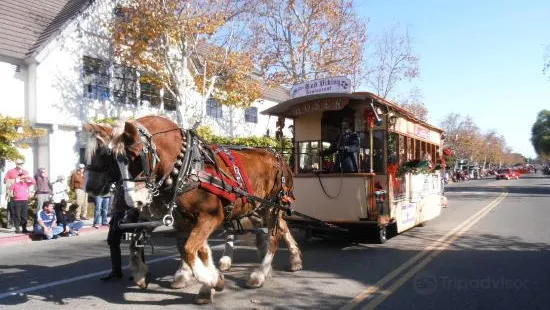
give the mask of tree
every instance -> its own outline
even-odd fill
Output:
[[[20,154],[17,148],[26,148],[29,146],[23,141],[30,138],[40,137],[45,134],[45,130],[32,128],[30,124],[23,119],[0,115],[0,160],[9,160],[24,159],[23,155]]]
[[[491,130],[484,135],[481,147],[480,157],[483,161],[483,167],[487,164],[491,165],[499,163],[503,161],[504,157],[505,141],[503,136],[498,134],[495,130]]]
[[[470,116],[463,116],[457,113],[450,113],[441,121],[440,126],[445,130],[447,137],[445,144],[453,149],[458,159],[466,159],[478,161],[484,160],[484,154],[483,152],[485,139],[479,128]]]
[[[404,80],[411,80],[419,76],[418,58],[413,51],[412,46],[412,39],[407,30],[403,35],[398,33],[398,25],[394,25],[389,30],[385,30],[374,42],[372,51],[366,61],[366,71],[365,78],[368,86],[372,88],[377,94],[383,98],[388,98],[399,83]]]
[[[418,87],[415,87],[410,90],[409,94],[406,98],[397,100],[397,103],[410,112],[417,118],[426,122],[428,121],[428,110],[424,104],[424,99],[423,95],[421,91]]]
[[[245,0],[139,0],[130,2],[124,7],[120,7],[113,28],[115,54],[122,63],[143,73],[150,83],[159,84],[176,99],[179,106],[178,113],[179,122],[183,122],[182,108],[187,108],[190,104],[189,100],[192,96],[192,90],[195,86],[202,95],[202,105],[212,96],[223,104],[237,106],[248,106],[261,95],[259,82],[251,77],[251,73],[254,68],[251,53],[246,50],[246,44],[238,40],[247,36],[241,36],[242,26],[238,18],[252,6]],[[192,116],[196,120],[202,120],[205,109],[201,109],[201,114]]]
[[[257,0],[254,5],[255,9],[250,23],[254,40],[254,58],[259,65],[264,78],[272,84],[278,85],[285,84],[289,85],[313,79],[339,75],[357,76],[362,62],[364,44],[366,37],[366,23],[357,16],[354,12],[352,1],[346,0]]]
[[[534,148],[536,153],[540,156],[550,156],[550,110],[543,110],[538,113],[537,118],[535,122],[532,127],[531,134],[531,142]]]

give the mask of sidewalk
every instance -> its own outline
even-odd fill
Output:
[[[22,244],[29,243],[33,242],[30,234],[15,234],[15,228],[0,228],[0,246],[15,244]],[[101,226],[98,228],[92,228],[93,220],[87,220],[82,222],[84,222],[84,226],[80,229],[80,233],[78,237],[79,237],[85,234],[92,233],[100,231],[107,231],[109,226]],[[28,231],[32,231],[32,227],[28,227]],[[63,238],[72,238],[70,237],[60,237]]]

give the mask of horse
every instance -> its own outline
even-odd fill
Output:
[[[257,235],[257,244],[263,257],[260,267],[252,272],[247,283],[249,287],[261,287],[271,270],[271,263],[280,239],[285,240],[289,249],[291,262],[290,271],[296,271],[302,268],[301,253],[282,215],[283,210],[276,208],[261,208],[249,197],[239,196],[232,205],[224,197],[197,185],[189,171],[180,175],[179,171],[182,167],[182,158],[190,162],[190,155],[209,159],[203,163],[206,168],[217,169],[225,175],[230,175],[229,167],[220,158],[219,154],[211,152],[208,146],[195,136],[189,136],[190,131],[182,130],[169,120],[161,117],[149,116],[125,123],[123,132],[113,138],[110,144],[116,156],[126,158],[126,165],[118,164],[123,179],[133,178],[145,172],[158,187],[159,195],[152,198],[151,205],[159,209],[158,205],[166,206],[172,203],[177,214],[182,214],[184,226],[180,231],[189,230],[189,238],[184,242],[177,242],[182,258],[180,269],[176,272],[175,283],[179,272],[189,279],[189,271],[202,285],[196,303],[211,303],[214,290],[222,290],[224,285],[223,275],[217,271],[212,262],[212,253],[206,241],[213,231],[228,219],[227,206],[231,205],[229,218],[236,219],[249,217],[259,219],[267,224],[270,234],[266,243]],[[260,149],[244,149],[233,152],[248,164],[243,171],[252,180],[254,196],[265,199],[278,199],[292,193],[292,175],[289,167],[275,153]],[[175,196],[174,182],[186,187],[186,191]],[[225,269],[230,266],[231,260],[224,264],[224,255],[219,266]],[[198,142],[188,150],[187,142]],[[196,157],[191,161],[198,161]]]
[[[93,195],[103,195],[107,193],[112,183],[122,181],[118,165],[123,163],[116,160],[112,153],[111,144],[114,135],[120,134],[120,126],[112,126],[108,124],[98,124],[91,123],[83,125],[83,129],[88,135],[86,145],[87,179],[86,190]],[[135,207],[143,209],[148,196],[144,186],[144,182],[132,182],[125,180],[125,187],[115,187],[113,198],[113,205],[115,209],[125,209]],[[130,264],[133,278],[140,287],[146,288],[148,284],[147,277],[148,271],[144,261],[144,249],[131,242],[130,247]],[[182,258],[180,266],[175,273],[173,282],[171,284],[171,288],[183,288],[190,284],[194,281],[191,269],[187,267]],[[226,235],[224,252],[219,262],[220,270],[225,271],[230,269],[233,258],[233,235]],[[187,229],[184,221],[177,219],[174,224],[177,234],[177,249],[182,249],[185,242]],[[128,222],[138,221],[137,219],[129,220],[134,214],[129,214],[124,218]],[[136,230],[133,234],[138,235]]]

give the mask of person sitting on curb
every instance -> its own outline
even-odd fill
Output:
[[[56,215],[54,211],[54,204],[50,201],[45,201],[42,206],[42,210],[38,211],[36,215],[35,222],[33,229],[33,235],[36,237],[42,237],[48,239],[57,239],[62,232],[63,232],[63,228],[57,225],[57,219]]]
[[[64,199],[60,202],[54,204],[55,213],[56,213],[57,222],[58,226],[63,228],[62,234],[66,236],[76,236],[79,234],[79,230],[85,225],[82,221],[75,220],[74,217],[69,214],[66,200]]]

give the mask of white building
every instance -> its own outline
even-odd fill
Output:
[[[108,0],[51,0],[30,2],[5,2],[0,13],[0,88],[3,98],[0,102],[0,114],[27,119],[33,126],[47,129],[48,135],[31,142],[31,148],[22,151],[26,158],[25,169],[33,173],[40,167],[45,167],[52,178],[60,174],[68,176],[77,163],[81,162],[84,150],[80,133],[82,124],[97,118],[113,117],[117,118],[136,117],[151,114],[165,115],[175,120],[175,114],[169,100],[160,98],[158,90],[136,80],[135,76],[129,75],[127,69],[112,62],[110,36],[105,23],[114,17],[116,1]],[[269,130],[274,134],[276,120],[258,113],[288,98],[288,89],[270,89],[263,87],[263,100],[256,101],[252,107],[246,110],[221,106],[211,99],[206,107],[199,104],[199,95],[189,97],[186,111],[206,110],[205,124],[211,127],[217,134],[233,136],[264,135]],[[11,169],[14,165],[7,162],[5,170]],[[160,101],[160,105],[148,104]]]

